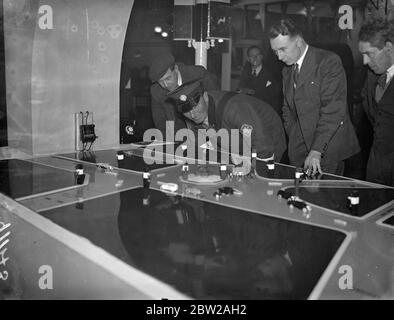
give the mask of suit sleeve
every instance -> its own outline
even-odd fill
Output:
[[[369,120],[372,125],[374,124],[374,117],[375,119],[374,111],[370,103],[370,98],[368,94],[371,90],[372,89],[368,86],[372,84],[371,83],[369,71],[368,72],[367,77],[366,77],[364,85],[361,92],[362,100],[362,105],[365,112]]]
[[[277,99],[277,106],[279,110],[280,117],[282,118],[282,114],[281,109],[283,105],[284,96],[283,93],[283,80],[281,74],[279,74],[279,76],[277,78],[277,94],[278,92]]]
[[[344,121],[347,110],[347,93],[346,76],[339,57],[335,55],[330,55],[322,62],[321,69],[320,102],[320,116],[314,134],[311,150],[315,150],[324,153],[328,145],[335,134]]]
[[[237,129],[241,135],[239,136],[241,140],[243,135],[245,137],[244,141],[248,142],[248,137],[242,134],[242,129],[248,126],[252,126],[251,138],[249,147],[257,149],[257,156],[262,159],[271,157],[274,152],[273,140],[270,133],[267,129],[263,127],[262,122],[258,114],[254,111],[253,107],[246,103],[245,104],[239,103],[231,103],[231,99],[230,101],[231,105],[225,110],[225,114],[223,116],[223,122],[225,126],[231,129]]]
[[[282,116],[282,111],[281,109],[283,105],[283,96],[282,91],[283,93],[282,85],[282,81],[280,77],[274,77],[273,75],[272,79],[272,83],[271,85],[272,87],[270,91],[271,95],[270,101],[272,106],[279,115],[281,118]]]

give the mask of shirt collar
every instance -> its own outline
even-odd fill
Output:
[[[256,75],[258,75],[262,68],[262,65],[259,65],[259,66],[255,68],[254,70],[252,67],[252,72],[253,74],[253,70],[257,71],[256,72]]]
[[[182,85],[183,81],[182,82],[182,77],[180,72],[178,68],[176,71],[178,76],[178,87]]]
[[[304,52],[300,58],[298,59],[296,63],[298,64],[298,68],[300,72],[304,59],[306,54],[309,47],[309,45],[307,44]]]
[[[388,68],[386,72],[387,74],[386,84],[387,83],[388,83],[394,75],[394,64],[389,68]]]

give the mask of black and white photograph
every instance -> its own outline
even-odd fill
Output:
[[[394,0],[0,0],[0,300],[126,300],[137,303],[133,319],[207,318],[248,319],[259,307],[255,300],[394,300]]]

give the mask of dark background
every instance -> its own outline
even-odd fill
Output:
[[[8,145],[7,132],[7,117],[6,96],[5,73],[5,66],[4,43],[4,30],[3,7],[3,1],[0,1],[0,147]]]

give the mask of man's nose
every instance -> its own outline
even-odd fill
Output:
[[[370,62],[370,58],[366,55],[364,55],[363,58],[363,64],[366,65]]]

